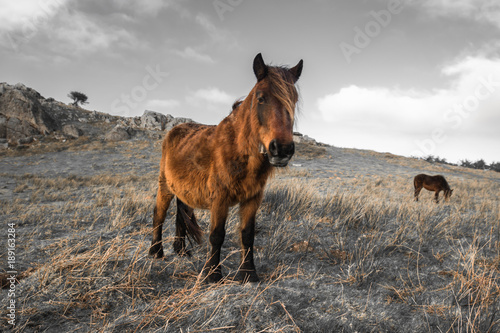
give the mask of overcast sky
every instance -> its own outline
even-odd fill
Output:
[[[89,98],[88,109],[124,116],[140,116],[146,109],[194,119],[200,122],[216,124],[229,113],[233,101],[246,95],[256,82],[251,68],[253,59],[260,51],[267,63],[293,66],[302,58],[305,66],[298,84],[301,94],[301,113],[296,129],[320,141],[340,147],[353,147],[410,156],[437,155],[453,162],[483,158],[489,163],[500,160],[500,4],[497,0],[369,0],[308,1],[286,0],[165,0],[87,0],[32,0],[14,1],[0,0],[0,81],[12,84],[20,82],[39,91],[44,96],[70,103],[67,93],[72,90],[84,92]]]

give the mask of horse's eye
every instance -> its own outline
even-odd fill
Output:
[[[261,104],[265,103],[265,101],[266,101],[264,97],[258,97],[258,101],[260,105]]]

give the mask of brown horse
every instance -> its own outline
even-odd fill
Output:
[[[424,174],[420,174],[414,177],[414,185],[415,191],[414,193],[415,201],[418,201],[418,197],[420,192],[422,188],[435,192],[435,200],[437,204],[439,201],[438,197],[440,191],[444,191],[445,202],[451,197],[453,190],[451,190],[445,178],[441,175],[431,176]]]
[[[208,282],[217,282],[223,277],[219,265],[222,245],[225,237],[225,225],[229,207],[239,203],[242,256],[239,275],[243,281],[259,282],[254,263],[254,248],[255,216],[263,198],[264,186],[274,167],[285,167],[294,154],[293,131],[295,112],[298,95],[295,85],[301,74],[303,65],[302,60],[293,68],[267,66],[260,53],[254,58],[253,67],[257,82],[245,99],[233,105],[233,111],[216,126],[189,123],[176,126],[166,136],[162,145],[162,157],[160,165],[159,185],[153,219],[153,238],[149,253],[158,258],[163,257],[162,234],[162,227],[170,201],[177,196],[176,236],[173,249],[179,254],[186,253],[185,240],[187,234],[199,243],[202,233],[193,214],[193,208],[209,209],[211,213],[209,241],[211,249],[204,271]]]

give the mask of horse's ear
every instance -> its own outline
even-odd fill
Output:
[[[259,53],[254,59],[253,65],[253,69],[256,77],[258,81],[260,81],[266,77],[268,73],[268,69],[263,60],[261,53]]]
[[[299,78],[302,72],[303,64],[303,60],[301,59],[298,64],[294,67],[290,69],[291,74],[294,76],[294,82],[296,82]]]

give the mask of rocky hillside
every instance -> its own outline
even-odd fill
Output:
[[[52,98],[45,98],[35,90],[22,84],[10,85],[6,83],[0,83],[0,148],[22,146],[49,137],[61,140],[76,138],[83,136],[115,141],[128,139],[140,135],[152,135],[150,130],[159,131],[167,130],[180,123],[193,121],[187,118],[176,118],[172,116],[146,110],[141,117],[119,117],[96,111],[90,111],[57,101]]]
[[[122,117],[96,111],[89,111],[77,106],[60,102],[52,98],[45,98],[35,90],[20,83],[13,85],[5,83],[0,83],[0,149],[16,148],[20,149],[27,148],[34,142],[48,140],[65,140],[83,137],[113,141],[127,140],[136,137],[149,137],[158,138],[164,135],[158,131],[168,131],[177,124],[194,121],[188,118],[177,117],[147,110],[139,117]],[[314,139],[299,133],[294,133],[294,142],[303,144],[297,150],[307,149],[309,145],[318,145]]]

